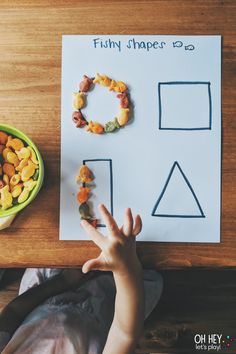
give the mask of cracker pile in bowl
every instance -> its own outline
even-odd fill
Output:
[[[31,146],[27,145],[23,140],[6,133],[6,132],[0,130],[0,210],[6,210],[15,205],[25,202],[29,197],[31,192],[37,184],[39,176],[39,163],[34,150]]]

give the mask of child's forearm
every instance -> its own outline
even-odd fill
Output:
[[[37,286],[30,289],[10,302],[4,309],[0,315],[0,331],[5,331],[11,334],[13,334],[18,327],[28,314],[37,306],[44,301],[50,297],[60,293],[66,290],[68,286],[62,275],[58,275],[49,280]]]
[[[105,348],[103,354],[109,353],[110,354],[129,354],[134,352],[139,337],[143,326],[144,318],[144,295],[143,274],[141,265],[138,265],[135,270],[128,271],[126,275],[122,275],[114,273],[114,277],[117,291],[115,305],[115,312],[113,322],[110,330]],[[114,339],[117,345],[114,347]]]
[[[114,276],[117,291],[115,305],[115,313],[114,320],[118,323],[120,328],[128,335],[135,337],[139,335],[143,324],[144,314],[144,294],[143,275],[143,271],[140,265],[135,271],[128,271],[126,275],[120,275],[115,273]]]

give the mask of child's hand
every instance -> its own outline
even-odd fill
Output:
[[[86,273],[92,270],[98,270],[111,271],[121,275],[126,275],[127,273],[135,271],[140,268],[140,263],[137,256],[135,238],[140,233],[142,226],[142,222],[139,214],[135,218],[135,223],[130,209],[126,209],[123,226],[120,229],[113,218],[104,205],[99,205],[99,210],[108,230],[107,238],[85,220],[82,220],[81,223],[86,233],[91,237],[94,242],[101,250],[99,257],[87,261],[83,266],[82,271]]]

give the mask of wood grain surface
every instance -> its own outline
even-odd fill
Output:
[[[16,126],[30,136],[38,146],[45,162],[46,173],[44,186],[37,198],[29,207],[19,214],[13,225],[0,233],[0,267],[67,266],[79,266],[90,257],[96,256],[99,251],[91,242],[63,242],[58,240],[59,210],[60,127],[61,34],[178,34],[183,35],[204,34],[221,34],[223,39],[222,92],[223,140],[222,180],[222,219],[221,244],[161,243],[138,243],[138,250],[145,267],[168,268],[209,267],[236,267],[236,114],[236,2],[232,0],[220,1],[216,0],[142,1],[69,1],[63,0],[39,1],[0,1],[0,121]]]

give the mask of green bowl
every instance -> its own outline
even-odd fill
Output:
[[[42,185],[44,177],[44,166],[42,158],[39,151],[33,141],[22,132],[19,130],[9,125],[1,124],[0,125],[0,130],[23,140],[27,145],[32,147],[36,154],[37,158],[39,162],[39,175],[38,179],[37,184],[31,192],[27,200],[24,202],[20,204],[15,205],[6,210],[1,210],[1,207],[0,210],[0,218],[14,214],[18,212],[24,208],[29,204],[31,203],[38,193]]]

